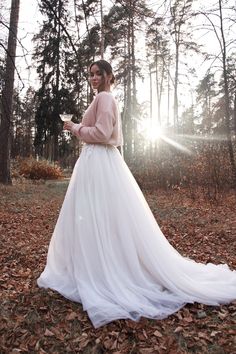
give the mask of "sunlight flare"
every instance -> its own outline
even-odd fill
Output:
[[[211,134],[203,135],[199,135],[195,134],[191,135],[187,134],[178,135],[187,140],[195,140],[212,141],[226,141],[228,140],[226,135],[224,134],[215,134],[209,135]]]
[[[180,150],[185,153],[189,155],[192,155],[192,151],[185,146],[174,140],[166,136],[163,136],[162,138],[163,140],[177,149]]]
[[[148,141],[155,142],[159,141],[164,135],[163,131],[160,125],[158,124],[153,124],[152,122],[144,120],[143,119],[140,123],[139,121],[139,128],[138,130],[141,135]]]
[[[149,120],[140,120],[138,126],[138,131],[145,139],[147,141],[154,143],[158,143],[162,140],[171,145],[177,149],[191,156],[192,152],[192,151],[172,138],[168,137],[162,128],[158,123],[154,124]]]

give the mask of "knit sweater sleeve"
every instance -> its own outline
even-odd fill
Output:
[[[109,140],[112,134],[115,121],[115,115],[114,100],[112,95],[105,92],[100,92],[95,99],[95,126],[86,126],[82,123],[78,124],[75,124],[73,128],[72,133],[83,140],[84,142],[89,143],[107,143]]]

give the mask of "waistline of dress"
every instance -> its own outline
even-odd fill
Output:
[[[115,148],[113,147],[117,148],[117,147],[116,145],[101,143],[87,143],[83,142],[82,144],[82,148],[87,146],[87,147],[91,146],[95,146],[95,147],[97,146],[111,148]]]
[[[118,147],[115,146],[110,144],[96,143],[83,143],[82,146],[82,150],[90,150],[95,148],[102,149],[111,150]]]

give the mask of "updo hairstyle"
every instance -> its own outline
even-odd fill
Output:
[[[103,76],[104,76],[105,71],[107,75],[113,74],[112,75],[112,77],[110,81],[111,84],[114,84],[115,80],[115,77],[113,73],[112,67],[109,62],[105,61],[107,60],[100,59],[100,60],[95,61],[91,64],[89,69],[91,70],[92,66],[97,65]]]

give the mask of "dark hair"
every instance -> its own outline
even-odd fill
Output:
[[[104,74],[105,71],[107,75],[113,74],[110,82],[112,85],[115,81],[115,77],[113,73],[112,67],[109,62],[105,61],[107,60],[100,59],[100,60],[95,61],[91,64],[89,69],[91,70],[92,66],[97,65],[102,74]]]

